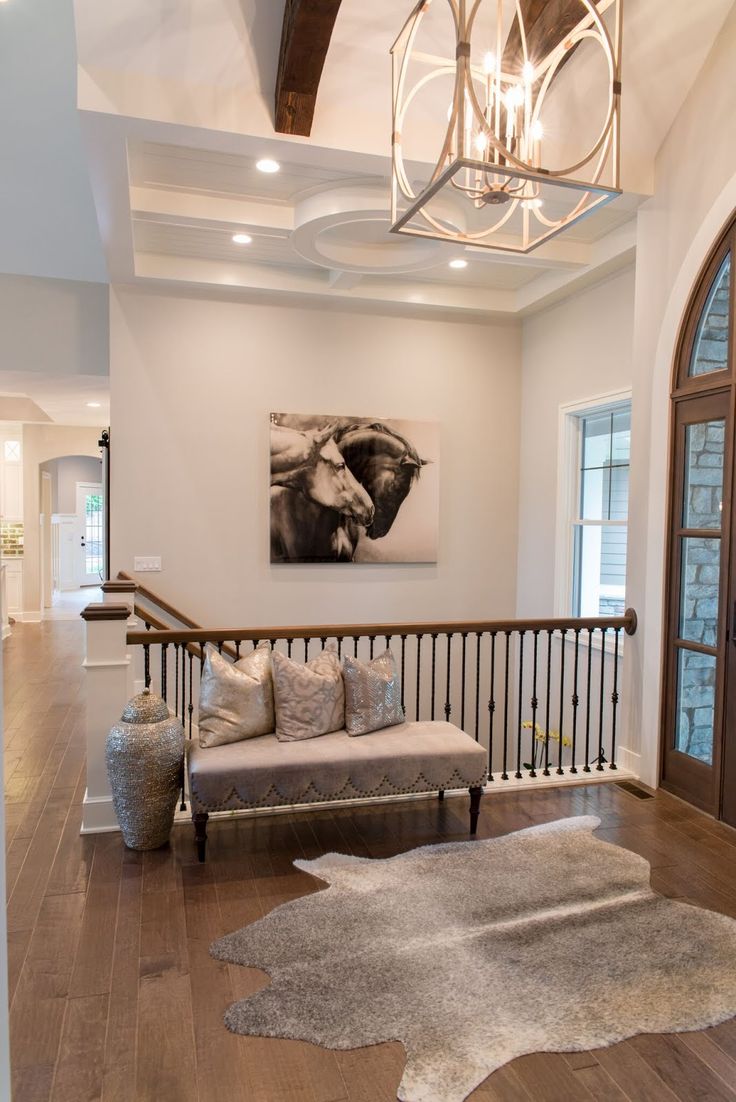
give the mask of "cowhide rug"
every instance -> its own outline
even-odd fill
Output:
[[[225,1021],[230,1030],[243,1034],[299,1039],[334,1049],[348,1049],[396,1039],[403,1042],[408,1059],[397,1097],[408,1102],[460,1102],[494,1070],[521,1054],[543,1051],[576,1051],[608,1045],[635,1034],[696,1030],[736,1015],[736,922],[719,914],[664,898],[649,888],[649,862],[631,852],[593,838],[599,819],[577,816],[496,839],[428,846],[382,861],[332,854],[294,864],[328,883],[330,888],[284,904],[260,920],[216,942],[210,951],[218,959],[264,970],[271,978],[270,986],[229,1008]]]

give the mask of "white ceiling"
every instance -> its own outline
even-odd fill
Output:
[[[103,376],[69,375],[64,376],[22,371],[2,370],[0,374],[0,400],[6,395],[21,396],[31,399],[52,422],[63,425],[101,427],[109,425],[110,419],[108,378]],[[44,421],[44,417],[24,415],[12,418],[29,422]],[[86,402],[99,402],[99,408],[89,408]]]
[[[625,0],[622,184],[626,194],[528,257],[507,257],[472,248],[461,250],[469,268],[451,272],[447,262],[460,253],[451,245],[389,236],[390,46],[413,5],[392,0],[342,0],[323,75],[311,139],[291,138],[273,133],[273,96],[283,11],[282,0],[130,0],[118,6],[76,0],[80,108],[108,264],[112,280],[231,289],[234,293],[301,296],[370,308],[424,309],[476,316],[525,313],[633,261],[635,209],[652,189],[655,154],[700,68],[734,0]],[[282,162],[281,173],[266,177],[255,170],[255,161],[266,154]],[[243,247],[231,243],[234,231],[250,233],[254,243]],[[436,0],[437,30],[442,31],[443,2]]]

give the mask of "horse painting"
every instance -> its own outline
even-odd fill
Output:
[[[431,460],[422,457],[407,435],[394,425],[421,425],[425,432],[436,427],[422,423],[389,423],[357,418],[309,418],[296,415],[271,415],[271,562],[432,561],[433,546],[426,551],[408,546],[403,554],[400,540],[386,552],[375,554],[371,549],[390,534],[405,501],[419,481],[422,470],[428,462],[436,463],[436,446]],[[432,514],[418,524],[405,526],[404,543],[411,533],[437,524]],[[436,504],[429,495],[429,511],[436,513]]]

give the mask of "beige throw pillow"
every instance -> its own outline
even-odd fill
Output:
[[[401,681],[396,661],[390,649],[382,653],[367,664],[349,656],[343,658],[343,669],[345,689],[345,725],[348,735],[356,736],[365,734],[404,722],[405,717],[401,702]]]
[[[294,661],[275,651],[272,655],[277,738],[282,741],[296,741],[319,736],[343,728],[345,715],[344,690],[341,665],[335,644],[329,644],[317,657],[304,664]]]
[[[199,707],[199,739],[201,747],[208,748],[235,742],[273,732],[274,726],[273,688],[270,644],[262,641],[253,652],[233,664],[219,654],[216,648],[208,645],[200,686]]]

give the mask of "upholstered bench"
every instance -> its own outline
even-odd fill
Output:
[[[192,814],[200,862],[205,860],[208,813],[238,809],[252,809],[425,792],[467,787],[470,791],[470,834],[475,834],[482,790],[487,778],[486,752],[469,736],[450,723],[439,721],[405,723],[358,737],[349,737],[344,730],[301,741],[279,742],[274,733],[216,747],[202,748],[192,739],[188,762]]]

